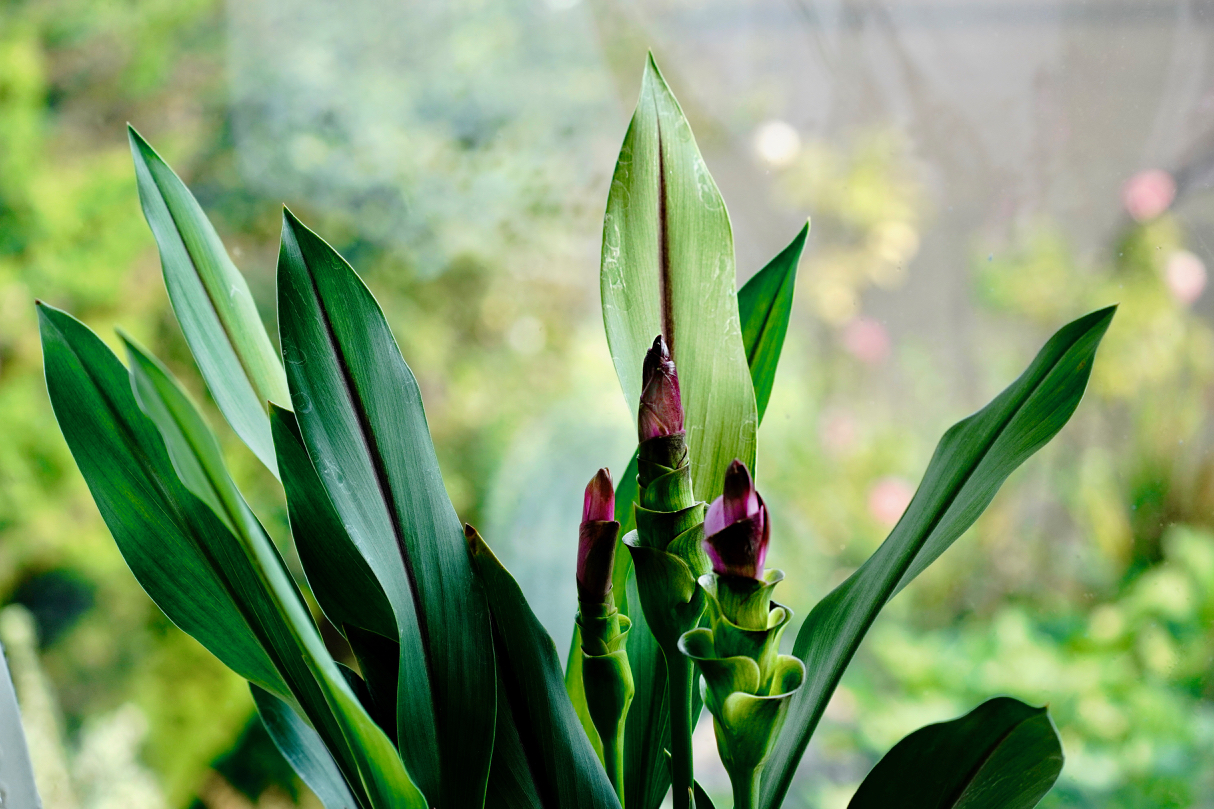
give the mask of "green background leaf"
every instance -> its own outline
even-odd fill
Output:
[[[974,523],[1011,472],[1050,440],[1070,418],[1083,395],[1097,349],[1116,309],[1111,306],[1085,316],[1063,327],[1049,340],[1023,374],[981,410],[950,428],[940,441],[909,507],[884,543],[856,572],[812,609],[798,633],[793,651],[807,666],[807,681],[792,699],[786,723],[763,773],[761,806],[770,809],[780,806],[800,759],[834,689],[872,622],[886,602]]]
[[[1007,696],[989,700],[961,718],[920,728],[900,741],[871,770],[849,804],[849,809],[885,809],[895,806],[905,809],[1033,809],[1053,786],[1063,766],[1063,753],[1059,739],[1045,708],[1034,708]]]
[[[695,495],[708,502],[720,493],[727,463],[737,457],[754,470],[757,421],[755,401],[742,342],[737,299],[733,239],[725,204],[700,154],[682,111],[650,56],[637,107],[624,140],[611,185],[604,221],[600,283],[605,328],[615,367],[630,411],[635,414],[639,403],[643,357],[657,334],[664,333],[677,364],[686,419]]]
[[[232,428],[266,466],[276,474],[276,462],[266,408],[268,401],[287,407],[290,400],[284,371],[254,304],[246,280],[231,261],[217,233],[188,188],[133,127],[128,129],[142,210],[159,248],[165,282],[173,308],[191,351],[218,406]]]

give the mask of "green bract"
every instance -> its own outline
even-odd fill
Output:
[[[144,140],[130,131],[140,199],[160,252],[168,294],[206,386],[234,432],[281,481],[303,577],[293,579],[275,544],[229,474],[217,438],[184,389],[157,358],[124,336],[127,366],[86,325],[47,303],[38,305],[47,389],[65,440],[119,549],[139,582],[168,618],[249,682],[265,727],[285,757],[329,809],[657,809],[672,787],[675,807],[712,807],[692,773],[691,736],[707,704],[739,809],[779,807],[831,694],[881,607],[973,524],[1010,473],[1056,434],[1078,406],[1113,308],[1096,311],[1060,329],[1008,390],[945,434],[906,513],[874,556],[816,606],[798,629],[791,657],[778,650],[793,613],[770,600],[779,572],[757,579],[713,574],[703,545],[706,504],[721,495],[733,459],[754,470],[757,427],[769,400],[790,316],[796,271],[809,226],[738,292],[728,214],[675,98],[650,59],[613,178],[604,224],[601,282],[604,325],[621,386],[638,419],[639,449],[616,487],[613,522],[605,470],[592,522],[614,530],[600,546],[593,602],[581,602],[567,671],[515,581],[474,529],[462,525],[446,493],[417,383],[372,293],[334,248],[285,211],[278,264],[277,315],[281,362],[243,280],[195,198]],[[1061,765],[1061,749],[1046,713],[1005,697],[958,720],[914,733],[875,768],[852,802],[856,809],[904,800],[905,806],[1030,807],[1048,790]],[[350,645],[357,672],[333,660],[304,590]],[[656,386],[644,385],[647,347],[669,346]],[[9,774],[20,739],[0,725],[0,774]],[[938,788],[904,791],[905,780],[929,772]],[[0,678],[0,716],[13,716],[6,679]],[[764,513],[763,540],[782,541]]]

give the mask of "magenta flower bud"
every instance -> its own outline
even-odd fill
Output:
[[[576,575],[579,599],[588,603],[605,603],[612,587],[612,577],[616,545],[620,524],[614,520],[614,490],[609,470],[604,468],[598,471],[585,490],[582,522],[580,528]]]
[[[652,438],[682,433],[684,429],[684,416],[676,368],[666,343],[662,335],[658,335],[645,357],[643,368],[642,391],[638,414],[638,426],[639,440],[643,442]]]
[[[736,459],[730,465],[725,476],[723,494],[714,500],[707,512],[704,524],[705,536],[704,547],[716,574],[760,579],[763,573],[770,532],[767,510],[745,465]]]

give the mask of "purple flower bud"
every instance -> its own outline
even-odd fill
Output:
[[[726,473],[722,495],[715,499],[708,509],[704,522],[705,538],[704,546],[716,574],[757,578],[762,577],[770,532],[766,506],[755,488],[749,472],[744,464],[735,459],[730,465]]]
[[[684,416],[676,368],[666,343],[662,335],[658,335],[645,357],[643,368],[642,390],[638,415],[638,426],[639,440],[643,442],[652,438],[680,433],[684,431]]]
[[[590,603],[605,603],[612,587],[612,578],[615,550],[620,524],[614,520],[614,491],[609,471],[604,467],[598,471],[585,490],[582,522],[580,527],[576,577],[580,600]]]

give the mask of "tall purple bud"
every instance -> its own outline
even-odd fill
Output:
[[[748,470],[743,463],[735,459],[728,468],[724,481],[723,494],[714,500],[707,512],[704,524],[705,535],[704,547],[716,575],[745,577],[759,579],[763,573],[770,532],[767,509],[755,486]]]
[[[614,518],[614,490],[609,470],[605,468],[599,470],[585,489],[582,521],[580,527],[576,577],[579,599],[587,603],[606,603],[611,590],[615,551],[620,525]]]
[[[664,338],[659,334],[646,355],[643,366],[642,391],[638,414],[638,426],[639,440],[643,442],[652,438],[684,432],[684,416],[676,368]]]

